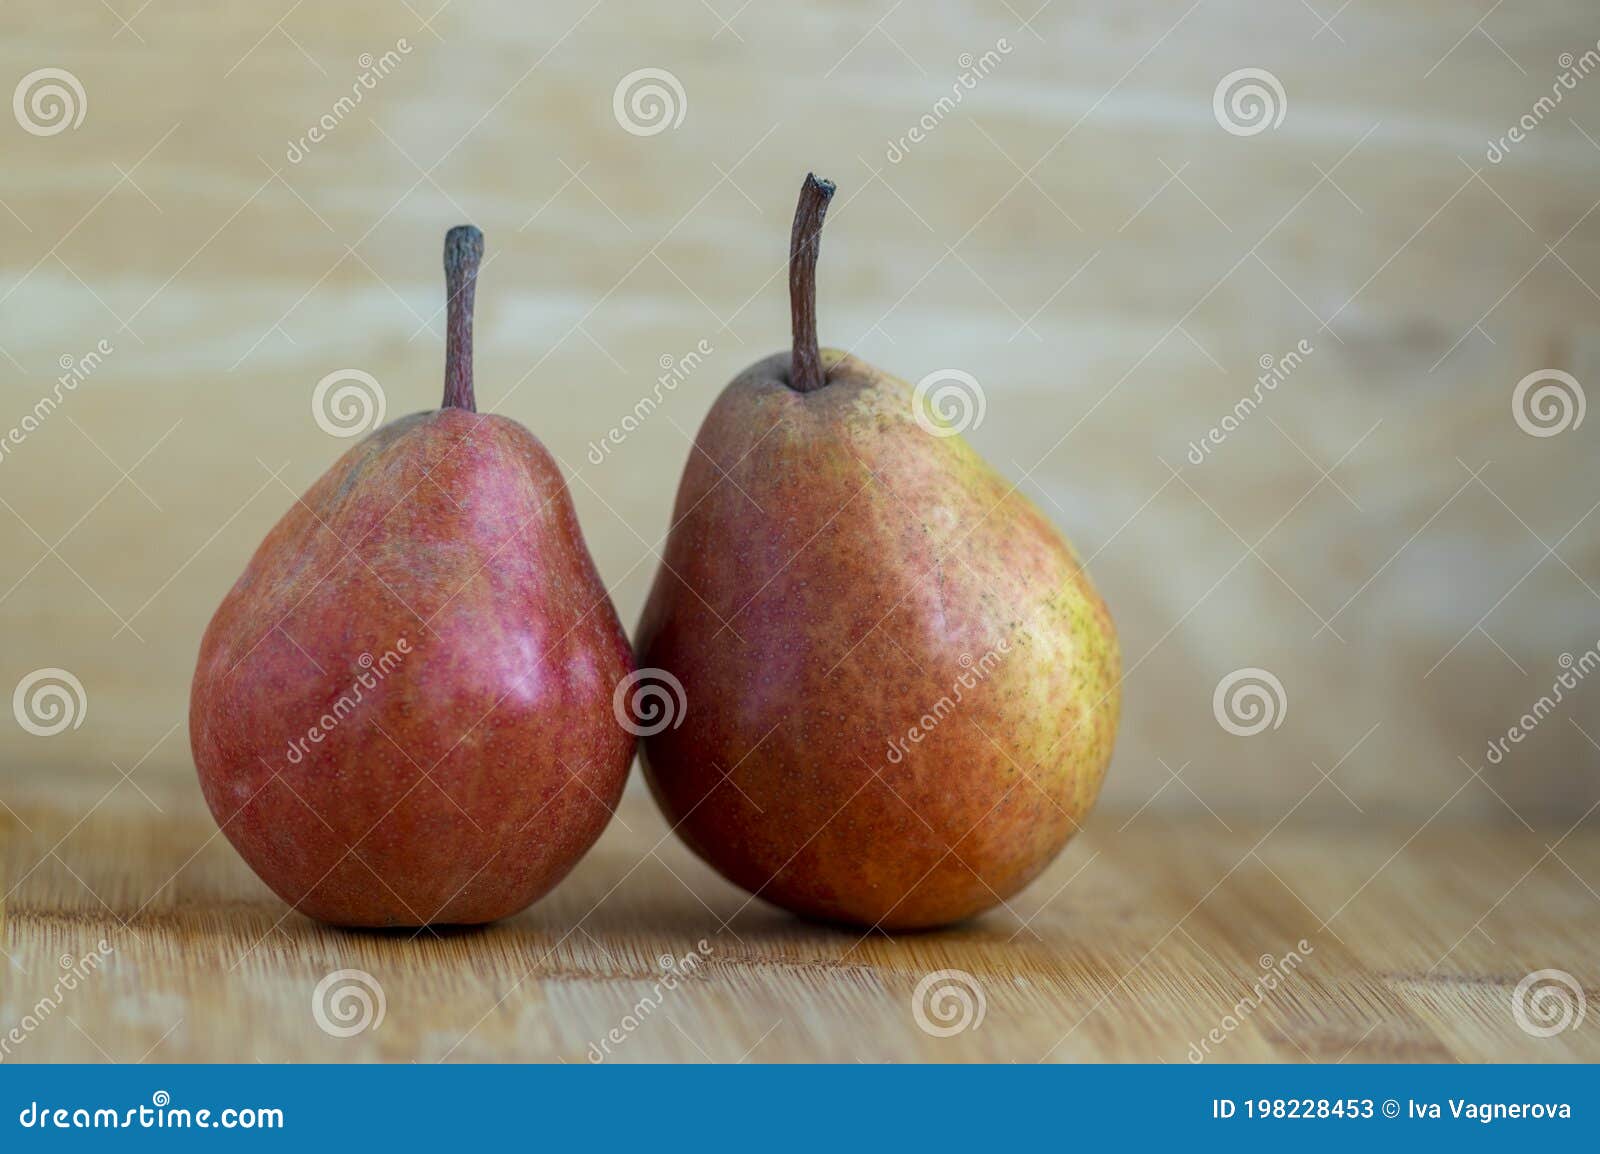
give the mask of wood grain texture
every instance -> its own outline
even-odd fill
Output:
[[[1218,1059],[1600,1059],[1600,1006],[1579,1028],[1542,1040],[1517,1028],[1509,998],[1524,974],[1557,967],[1598,995],[1600,677],[1590,677],[1497,765],[1484,752],[1548,692],[1562,660],[1600,645],[1599,416],[1548,439],[1525,435],[1511,416],[1513,386],[1536,369],[1568,370],[1600,401],[1600,77],[1590,75],[1498,164],[1484,150],[1548,93],[1561,56],[1595,44],[1594,4],[1231,0],[1028,4],[950,0],[932,4],[456,0],[423,26],[420,5],[8,1],[0,11],[0,99],[36,68],[70,69],[88,97],[81,127],[36,137],[0,110],[0,433],[14,428],[99,341],[114,349],[0,464],[0,703],[31,670],[70,669],[88,695],[82,724],[45,740],[0,720],[0,1030],[19,1022],[103,936],[114,954],[6,1059],[578,1060],[655,987],[659,956],[713,946],[704,967],[616,1048],[615,1060],[1183,1060],[1257,980],[1259,957],[1310,943],[1305,966],[1217,1047]],[[315,423],[312,390],[328,373],[358,367],[382,382],[391,418],[437,402],[443,358],[441,238],[466,218],[488,234],[475,337],[480,405],[527,423],[563,463],[591,550],[627,626],[637,621],[693,432],[726,380],[788,338],[783,265],[794,193],[808,168],[838,181],[819,268],[821,337],[910,380],[954,366],[982,381],[988,410],[968,438],[1074,539],[1119,624],[1128,668],[1119,748],[1089,832],[1009,910],[947,934],[856,940],[748,903],[683,852],[639,793],[568,882],[528,913],[478,934],[348,935],[288,915],[213,831],[183,748],[189,681],[204,624],[267,530],[346,446]],[[1211,699],[1219,678],[1244,666],[1272,669],[1287,690],[1282,723],[1246,741],[1216,724]],[[1289,104],[1281,126],[1248,138],[1224,133],[1212,114],[1218,80],[1250,66],[1279,77]],[[342,1040],[316,1028],[312,990],[341,967],[369,971],[386,991],[382,1027]],[[683,124],[651,137],[625,133],[612,114],[617,82],[646,66],[671,70],[688,99]],[[986,999],[982,1027],[939,1039],[916,1027],[912,993],[941,968],[972,973]],[[1250,391],[1260,365],[1305,338],[1315,353],[1199,466],[1186,453]],[[1014,50],[898,162],[886,148],[937,106],[963,65],[1006,37]],[[613,454],[588,456],[698,341],[713,349]],[[304,156],[292,148],[403,37],[413,50]]]
[[[90,695],[88,724],[45,742],[0,725],[0,767],[48,765],[61,778],[137,763],[181,717],[203,626],[268,529],[346,446],[314,423],[311,392],[326,373],[359,367],[382,382],[390,418],[437,403],[443,358],[441,237],[466,218],[488,234],[475,337],[480,402],[530,426],[565,466],[585,533],[626,626],[636,624],[694,431],[729,378],[788,339],[783,268],[794,196],[807,169],[838,181],[819,268],[821,337],[911,381],[948,366],[974,373],[989,402],[969,440],[1072,537],[1120,626],[1129,674],[1109,803],[1162,810],[1251,807],[1273,821],[1337,766],[1299,814],[1426,816],[1461,783],[1461,757],[1485,775],[1453,804],[1491,820],[1571,821],[1600,795],[1596,678],[1498,766],[1482,751],[1550,687],[1559,659],[1600,641],[1600,514],[1594,511],[1600,415],[1555,438],[1528,437],[1512,421],[1511,389],[1528,372],[1557,367],[1600,389],[1600,77],[1588,76],[1498,165],[1484,151],[1549,91],[1562,52],[1581,53],[1600,36],[1589,0],[1518,6],[1448,0],[1138,0],[743,3],[733,0],[283,4],[10,0],[0,11],[0,430],[11,430],[101,338],[116,351],[0,464],[0,701],[32,669],[72,669]],[[1211,689],[1232,669],[1270,668],[1290,697],[1286,724],[1245,743],[1212,722]],[[82,126],[45,138],[22,132],[3,97],[41,67],[70,69],[88,96]],[[1226,134],[1212,116],[1218,80],[1249,66],[1271,70],[1287,93],[1282,125],[1247,139]],[[617,82],[646,66],[672,71],[688,101],[682,124],[648,138],[625,133],[612,114]],[[1199,466],[1186,453],[1252,389],[1261,355],[1281,356],[1305,337],[1316,352]],[[653,390],[662,357],[681,358],[704,339],[714,350],[601,465],[587,454]],[[1013,49],[896,164],[888,147],[949,96],[964,55],[990,51],[1004,37]],[[289,147],[350,95],[365,53],[380,56],[405,39],[413,50],[298,159]],[[189,771],[165,750],[142,773]]]
[[[5,1060],[582,1061],[615,1028],[608,1061],[1185,1061],[1213,1029],[1209,1061],[1600,1061],[1600,981],[1593,936],[1600,840],[1588,833],[1462,824],[1448,812],[1428,824],[1266,825],[1100,812],[1057,864],[1009,907],[951,931],[891,938],[811,926],[751,900],[715,877],[672,839],[650,802],[631,796],[596,849],[549,899],[513,919],[478,931],[350,933],[311,923],[273,898],[217,835],[194,788],[157,787],[147,799],[126,783],[106,797],[39,784],[1,814],[0,1031],[58,1000]],[[1528,972],[1549,967],[1569,971],[1592,1003],[1582,1024],[1546,1039],[1527,1035],[1512,1016],[1512,991]],[[338,969],[362,969],[383,989],[385,1013],[377,1028],[338,1038],[319,1029],[312,1007],[317,983]],[[945,1038],[920,1029],[912,1005],[920,981],[940,970],[964,970],[985,1006],[981,1023]],[[103,939],[112,949],[102,968],[55,1000],[63,959],[84,959]],[[1242,1013],[1268,955],[1285,977]],[[662,955],[680,959],[681,985],[662,991]],[[703,962],[682,963],[704,941]]]

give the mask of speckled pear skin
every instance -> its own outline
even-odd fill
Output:
[[[305,914],[334,924],[368,927],[487,922],[514,914],[553,888],[600,835],[623,789],[635,742],[612,711],[613,687],[633,669],[628,643],[586,548],[559,468],[535,437],[514,420],[448,408],[398,419],[351,448],[270,531],[204,634],[191,696],[190,737],[205,799],[226,836],[277,895]]]
[[[1119,710],[1120,653],[1111,617],[1064,538],[1039,511],[956,435],[934,436],[915,421],[912,387],[841,352],[822,350],[827,386],[804,394],[788,387],[789,353],[758,362],[727,386],[700,430],[677,496],[673,525],[637,636],[640,667],[666,669],[683,683],[687,703],[682,722],[642,741],[645,777],[670,823],[703,860],[754,895],[810,918],[901,930],[952,924],[1011,898],[1050,863],[1089,812],[1111,758]]]

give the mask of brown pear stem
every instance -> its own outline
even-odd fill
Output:
[[[471,412],[476,412],[473,382],[472,339],[476,281],[484,247],[483,233],[472,225],[462,225],[451,229],[446,236],[444,250],[444,269],[447,283],[448,303],[445,385],[442,408],[456,407]]]
[[[789,264],[789,278],[793,339],[790,386],[798,392],[807,393],[824,387],[827,382],[818,347],[815,302],[815,272],[820,244],[820,234],[827,208],[836,188],[833,183],[808,173],[800,194],[792,230]]]

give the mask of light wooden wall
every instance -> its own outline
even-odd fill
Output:
[[[311,390],[330,371],[360,367],[380,380],[391,416],[437,403],[442,355],[440,236],[465,217],[485,228],[493,258],[479,290],[478,395],[534,429],[566,465],[589,542],[627,625],[635,623],[692,433],[725,380],[786,340],[783,262],[794,195],[807,168],[839,182],[820,274],[823,336],[911,379],[954,365],[980,379],[988,411],[969,439],[1061,522],[1086,557],[1121,626],[1128,668],[1123,730],[1106,797],[1123,806],[1286,809],[1343,819],[1384,808],[1501,818],[1580,814],[1600,794],[1597,691],[1586,685],[1496,767],[1484,748],[1548,690],[1560,667],[1600,641],[1600,415],[1553,437],[1530,437],[1513,421],[1512,389],[1536,369],[1570,371],[1592,397],[1600,383],[1600,77],[1587,77],[1497,165],[1485,149],[1549,92],[1564,53],[1595,48],[1600,18],[1587,3],[1047,3],[932,2],[450,3],[426,26],[438,0],[343,5],[13,0],[0,13],[0,97],[35,68],[69,69],[87,96],[82,125],[39,137],[0,115],[0,429],[14,426],[54,384],[59,360],[110,343],[103,365],[0,462],[0,689],[45,666],[72,670],[89,696],[85,724],[51,739],[0,726],[0,783],[27,775],[98,781],[191,772],[183,718],[199,631],[263,533],[345,446],[312,421]],[[1248,739],[1224,732],[1211,711],[1218,679],[1245,666],[1272,670],[1288,698],[1281,726]],[[1283,123],[1249,137],[1225,133],[1212,112],[1217,82],[1241,67],[1270,70],[1286,92]],[[671,71],[687,99],[682,123],[650,137],[623,132],[612,112],[617,81],[645,66]],[[628,442],[597,467],[585,455],[675,357],[704,340],[715,350]],[[1315,351],[1202,465],[1187,461],[1188,445],[1233,409],[1260,369],[1305,339]],[[402,37],[413,50],[298,164],[286,150]],[[897,164],[885,152],[1002,37],[1012,50]]]

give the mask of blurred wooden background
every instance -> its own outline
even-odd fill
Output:
[[[1596,687],[1585,684],[1495,766],[1484,753],[1600,635],[1600,417],[1543,438],[1513,421],[1512,389],[1535,370],[1566,370],[1592,393],[1600,377],[1600,78],[1581,78],[1497,164],[1485,153],[1600,36],[1594,8],[1573,0],[1512,8],[1484,2],[1017,4],[875,0],[529,4],[383,0],[338,5],[12,0],[0,12],[0,76],[8,93],[38,68],[67,69],[83,87],[82,124],[39,136],[0,116],[0,430],[19,427],[62,370],[107,341],[103,363],[0,460],[0,687],[52,666],[73,672],[88,696],[83,725],[47,739],[0,725],[0,787],[189,779],[185,696],[201,629],[266,529],[345,446],[313,420],[312,391],[332,371],[357,367],[380,381],[390,417],[438,403],[442,353],[440,238],[463,218],[484,227],[492,256],[478,295],[479,398],[534,428],[566,465],[591,548],[630,629],[636,620],[693,431],[727,378],[786,341],[783,264],[795,189],[808,168],[840,183],[821,262],[822,334],[909,379],[957,366],[982,382],[987,414],[969,438],[1062,523],[1090,564],[1121,626],[1128,670],[1122,738],[1105,794],[1110,805],[1350,818],[1374,812],[1571,823],[1600,795]],[[1247,666],[1272,671],[1287,698],[1280,725],[1248,739],[1223,730],[1211,709],[1218,680]],[[1268,70],[1285,92],[1282,123],[1246,137],[1223,131],[1212,106],[1219,80],[1243,67]],[[665,69],[681,84],[682,121],[650,136],[625,132],[612,110],[618,81],[643,68]],[[1261,356],[1281,357],[1304,339],[1315,351],[1200,465],[1188,451],[1251,390]],[[601,464],[588,451],[650,391],[661,364],[704,341],[715,351]],[[890,146],[927,115],[936,125],[892,163]],[[968,59],[988,73],[941,112]],[[385,72],[353,107],[336,107],[374,67]],[[320,143],[295,146],[325,115],[335,124]]]

